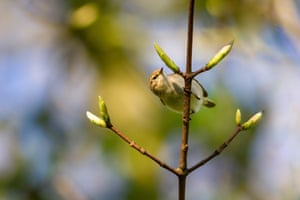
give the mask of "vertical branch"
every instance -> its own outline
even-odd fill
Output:
[[[179,200],[185,200],[185,195],[186,179],[187,175],[181,175],[183,176],[178,176],[179,181],[178,184],[179,182],[178,187],[178,196]]]
[[[192,64],[192,50],[193,36],[194,6],[194,0],[190,0],[189,10],[188,17],[188,23],[187,44],[187,48],[186,63],[185,84],[185,89],[184,87],[185,95],[184,100],[183,121],[183,125],[182,136],[181,147],[180,152],[179,167],[182,171],[185,171],[187,167],[187,162],[188,140],[189,127],[190,113],[190,105],[191,87],[192,79],[187,78],[191,72]]]
[[[185,90],[184,102],[183,119],[182,117],[183,122],[182,137],[180,149],[180,153],[179,164],[178,169],[179,169],[181,173],[179,173],[178,178],[178,190],[179,200],[185,200],[186,180],[187,174],[188,176],[187,170],[187,166],[188,144],[189,125],[190,115],[190,105],[191,89],[192,79],[188,78],[192,71],[192,53],[193,35],[194,13],[194,6],[195,0],[190,0],[189,5],[188,15],[187,40],[186,65],[186,70],[184,78],[185,80],[185,85],[184,92]]]
[[[192,69],[192,50],[193,38],[193,34],[194,16],[194,6],[195,0],[190,0],[188,15],[187,39],[187,45],[186,62],[186,73],[191,73]]]

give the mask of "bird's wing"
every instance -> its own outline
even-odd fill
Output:
[[[203,102],[202,104],[206,107],[210,108],[215,106],[216,105],[213,101],[206,97],[208,97],[208,94],[204,87],[195,79],[193,79],[201,88],[203,92],[203,98],[204,96]],[[197,96],[196,94],[192,93],[199,101],[201,97]]]
[[[208,93],[205,89],[200,83],[197,79],[193,79],[193,81],[195,81],[202,89],[203,93],[203,97],[208,97]]]

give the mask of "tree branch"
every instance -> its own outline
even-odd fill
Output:
[[[174,174],[178,175],[178,173],[175,169],[164,162],[160,160],[153,155],[148,152],[142,147],[140,146],[132,140],[127,137],[120,131],[112,125],[109,127],[107,127],[111,130],[117,135],[131,147],[133,148],[142,154],[146,156],[155,162],[163,168],[164,168],[169,171],[173,173]]]
[[[192,54],[193,36],[194,14],[194,8],[195,0],[190,0],[188,14],[187,40],[186,66],[186,71],[184,75],[185,86],[184,89],[184,106],[182,122],[183,121],[182,137],[180,149],[180,156],[178,169],[180,169],[180,173],[178,176],[178,196],[179,200],[185,200],[186,180],[187,159],[188,151],[188,139],[189,129],[190,111],[190,107],[191,89],[192,79],[188,78],[188,77],[192,71]]]
[[[217,149],[210,155],[206,158],[202,160],[187,170],[187,172],[188,174],[200,167],[207,163],[207,162],[211,160],[223,152],[224,150],[232,141],[243,129],[241,126],[238,126],[236,129],[228,139],[221,145],[220,145],[218,149]]]
[[[211,69],[209,67],[208,69],[206,65],[197,70],[193,72],[188,76],[186,77],[192,79],[198,75],[199,74],[207,71]]]
[[[187,175],[180,175],[182,176],[178,176],[178,181],[179,179],[178,186],[178,199],[181,200],[185,200],[185,195],[186,181]]]
[[[185,171],[187,164],[188,139],[189,128],[190,112],[190,105],[191,87],[192,79],[187,78],[191,72],[192,64],[192,48],[193,38],[194,8],[194,0],[190,0],[189,10],[188,17],[188,24],[187,41],[187,45],[186,66],[186,72],[184,76],[185,82],[184,95],[184,102],[183,119],[182,117],[183,123],[182,136],[180,152],[179,168],[183,171]]]

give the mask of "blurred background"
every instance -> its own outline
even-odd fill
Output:
[[[87,110],[97,114],[97,99],[100,94],[107,104],[113,124],[148,151],[176,168],[178,162],[181,133],[181,116],[166,109],[148,88],[148,78],[153,70],[165,66],[154,51],[153,43],[157,42],[183,70],[185,64],[187,0],[129,0],[125,1],[117,0],[0,0],[0,160],[0,199],[7,200],[121,200],[137,199],[152,200],[177,200],[177,178],[134,150],[109,131],[90,124],[85,115]],[[227,0],[205,0],[196,2],[193,60],[194,70],[202,66],[224,45],[234,39],[235,43],[231,52],[217,67],[197,77],[218,105],[213,109],[203,109],[192,117],[189,154],[189,166],[204,158],[225,141],[235,128],[234,117],[237,108],[241,109],[244,121],[257,111],[264,110],[265,114],[261,123],[252,130],[239,135],[221,155],[190,175],[187,181],[187,200],[233,199],[290,200],[300,199],[300,88],[300,0]]]

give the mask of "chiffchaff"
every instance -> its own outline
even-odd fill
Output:
[[[171,110],[175,112],[182,113],[183,111],[184,87],[185,85],[183,77],[180,75],[175,73],[166,75],[163,71],[163,68],[156,70],[151,74],[149,84],[150,84],[150,88],[153,93],[160,98],[161,102],[165,105]],[[206,91],[203,87],[197,80],[193,79],[192,81],[191,94],[191,106],[190,104],[191,113],[195,113],[199,111],[201,105],[208,107],[214,107],[215,103],[211,101],[211,100],[207,98],[208,95]]]

